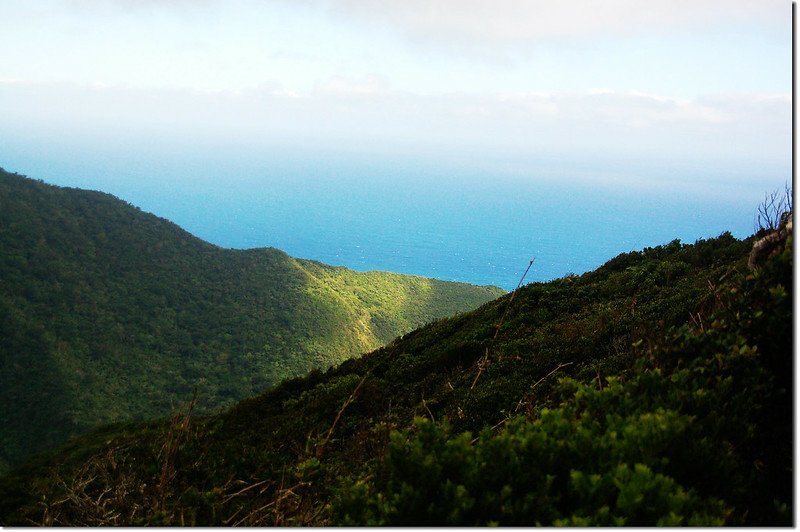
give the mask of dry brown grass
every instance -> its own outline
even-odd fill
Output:
[[[171,485],[177,474],[176,459],[178,451],[189,435],[191,414],[197,402],[197,391],[185,409],[173,416],[164,436],[164,441],[156,458],[160,463],[158,478],[144,479],[135,473],[136,469],[129,460],[128,448],[121,446],[111,446],[96,454],[65,476],[59,467],[54,467],[41,496],[42,517],[40,521],[32,524],[47,526],[121,526],[144,522],[161,512],[169,523],[172,517],[167,514],[167,505],[171,495]]]

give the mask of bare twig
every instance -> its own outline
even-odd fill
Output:
[[[541,378],[529,388],[528,393],[532,392],[533,389],[543,382],[549,377],[555,373],[563,368],[573,364],[573,362],[568,362],[566,363],[562,363],[552,370],[547,374]],[[523,404],[522,398],[515,409],[515,412],[519,411]]]
[[[145,486],[136,480],[135,476],[118,468],[115,456],[121,451],[122,447],[112,447],[88,460],[75,471],[70,482],[64,481],[57,469],[53,471],[54,484],[63,494],[56,500],[49,503],[47,495],[43,495],[41,503],[43,510],[41,522],[33,524],[48,526],[121,526],[133,520],[144,508],[142,503],[148,498],[144,490]]]
[[[489,356],[488,346],[485,351],[485,355],[478,361],[478,371],[474,379],[470,388],[470,392],[474,388],[479,378],[484,370],[488,368],[491,363]]]
[[[490,428],[492,429],[490,430],[495,430],[502,426],[504,424],[510,419],[511,419],[511,416],[508,416],[504,418],[499,422]],[[480,437],[480,435],[471,440],[471,444],[473,445],[479,441]]]
[[[562,363],[560,364],[546,375],[538,380],[538,381],[531,386],[530,391],[556,372],[565,367],[569,366],[573,364],[573,362],[568,362],[566,363]]]
[[[533,389],[550,376],[561,369],[574,363],[572,362],[568,362],[560,364],[554,369],[531,386],[529,391]],[[495,430],[499,428],[510,420],[513,417],[509,414],[500,421],[491,427],[491,430]],[[515,409],[515,414],[525,403],[523,397],[518,403]],[[480,438],[480,436],[477,436],[470,442],[474,445]]]
[[[530,260],[530,261],[526,269],[520,279],[517,286],[512,292],[507,302],[501,318],[495,327],[495,333],[491,341],[492,345],[498,337],[501,328],[508,313],[511,305],[527,274],[535,261],[535,257]],[[489,349],[487,346],[484,357],[478,361],[478,371],[474,379],[470,388],[470,392],[474,388],[481,375],[489,366],[491,362],[489,356]]]
[[[530,260],[530,261],[528,266],[522,276],[516,288],[512,292],[510,297],[507,303],[503,314],[499,322],[496,326],[496,331],[493,340],[497,338],[501,327],[509,310],[511,303],[512,303],[528,272],[532,266],[535,260],[535,257]]]
[[[263,485],[270,481],[264,480],[247,486],[244,488],[234,493],[229,495],[223,500],[223,504],[227,503],[234,498],[243,494],[255,488]]]
[[[701,332],[704,331],[704,326],[701,313],[697,311],[696,315],[691,312],[689,312],[690,319],[691,319],[696,328],[698,328]]]
[[[189,404],[185,413],[178,413],[172,418],[161,453],[163,457],[161,472],[157,487],[158,501],[158,509],[164,510],[169,485],[176,475],[175,462],[178,450],[188,432],[189,425],[192,412],[197,403],[197,388],[195,387],[192,399]]]
[[[787,181],[784,187],[784,191],[776,190],[770,193],[766,194],[764,199],[758,206],[756,210],[754,226],[755,232],[766,230],[772,231],[777,230],[779,226],[784,213],[793,211],[793,192],[791,187]]]
[[[343,414],[345,410],[356,398],[361,387],[369,375],[369,373],[366,373],[348,398],[347,398],[338,412],[321,445],[317,446],[316,451],[316,455],[317,459],[321,458],[327,445],[328,444],[336,426]]]
[[[433,414],[427,404],[426,399],[425,401],[424,396],[423,394],[422,400],[422,404],[423,406],[426,410],[430,417],[433,422],[435,422],[435,418]]]

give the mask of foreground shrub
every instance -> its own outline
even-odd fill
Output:
[[[487,428],[475,439],[469,432],[452,435],[448,423],[417,419],[411,429],[394,432],[382,463],[366,481],[344,482],[332,501],[332,520],[344,524],[393,525],[717,525],[726,524],[791,525],[792,475],[791,396],[791,317],[792,261],[789,247],[760,273],[741,276],[714,292],[716,312],[695,324],[669,330],[661,341],[642,353],[630,376],[583,383],[564,378],[555,392],[556,408],[539,407],[529,416],[508,418],[499,433]]]

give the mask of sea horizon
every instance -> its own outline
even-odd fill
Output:
[[[723,181],[697,189],[688,178],[638,185],[635,178],[600,184],[584,178],[571,180],[561,175],[492,175],[453,167],[413,166],[395,161],[306,160],[275,158],[273,163],[220,158],[202,174],[197,163],[188,166],[178,157],[152,168],[128,167],[123,159],[107,159],[105,166],[88,161],[72,166],[59,162],[56,157],[36,161],[19,159],[5,169],[56,185],[100,190],[173,222],[199,238],[225,248],[242,249],[274,247],[293,256],[360,271],[378,270],[481,285],[496,285],[510,291],[517,286],[531,259],[536,259],[524,282],[540,282],[593,270],[619,254],[665,244],[677,238],[686,244],[729,231],[739,239],[754,233],[753,218],[758,203],[771,188],[765,181],[763,191]],[[774,189],[781,181],[771,180]]]

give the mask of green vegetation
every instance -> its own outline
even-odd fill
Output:
[[[791,525],[793,512],[792,357],[792,238],[753,273],[745,266],[752,243],[725,235],[688,246],[678,242],[618,256],[593,272],[525,287],[475,311],[427,325],[367,355],[283,383],[222,413],[190,417],[185,407],[171,420],[106,427],[25,464],[0,481],[0,523],[204,525],[363,524],[412,525]]]
[[[303,375],[315,368],[322,369],[378,347],[398,335],[435,319],[472,309],[502,294],[503,290],[380,272],[359,273],[290,257],[276,249],[228,250],[199,240],[168,221],[143,212],[107,194],[51,186],[0,170],[0,427],[0,471],[35,452],[64,442],[68,436],[83,433],[102,424],[167,415],[199,389],[198,413],[234,405],[238,400],[261,392],[287,378]]]

